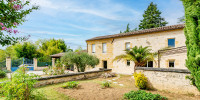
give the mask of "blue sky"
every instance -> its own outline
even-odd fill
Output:
[[[138,26],[141,19],[142,19],[142,15],[147,7],[152,1],[157,4],[160,11],[162,11],[162,15],[169,23],[168,25],[178,24],[178,18],[184,16],[184,10],[182,4],[180,0],[31,0],[32,4],[36,4],[40,6],[39,10],[35,11],[26,17],[27,21],[23,25],[19,26],[18,30],[20,31],[20,36],[31,35],[30,41],[34,42],[40,39],[50,39],[48,38],[63,39],[67,44],[67,45],[74,49],[76,49],[79,45],[86,49],[86,44],[85,40],[93,37],[105,35],[115,34],[119,33],[120,30],[124,31],[126,27],[127,23],[130,23],[131,30],[132,29]]]

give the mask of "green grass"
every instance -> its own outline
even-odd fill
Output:
[[[64,84],[57,84],[55,85],[50,85],[42,87],[36,89],[37,91],[44,94],[45,96],[46,94],[47,99],[50,100],[73,100],[73,99],[66,95],[58,92],[59,91],[57,91],[54,89],[60,87]]]
[[[60,87],[64,84],[56,84],[54,85],[50,85],[42,87],[36,88],[36,89],[35,93],[36,91],[44,95],[44,97],[45,95],[47,99],[50,100],[75,100],[66,95],[58,92],[59,91],[57,91],[54,89]],[[5,98],[4,97],[0,97],[0,100],[5,100]]]

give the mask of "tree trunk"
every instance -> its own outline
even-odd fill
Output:
[[[136,68],[137,66],[135,64],[134,69],[134,74],[136,72]]]

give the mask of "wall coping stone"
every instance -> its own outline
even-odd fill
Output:
[[[81,72],[75,73],[70,73],[62,75],[46,76],[48,77],[34,78],[37,80],[45,80],[57,78],[68,77],[72,76],[81,75],[92,73],[102,72],[106,71],[110,71],[113,69],[105,69],[101,70],[95,71]]]
[[[167,68],[157,68],[143,67],[136,67],[136,70],[140,70],[151,71],[156,71],[165,72],[169,72],[182,73],[186,73],[191,74],[191,72],[187,69],[181,69]]]

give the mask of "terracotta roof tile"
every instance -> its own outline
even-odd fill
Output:
[[[136,31],[133,32],[123,33],[111,35],[101,36],[95,37],[87,40],[85,41],[98,40],[103,39],[114,38],[126,36],[137,35],[138,34],[142,34],[156,32],[165,31],[177,29],[183,29],[185,25],[183,24],[177,24],[179,25],[174,25],[161,27],[148,29]]]

